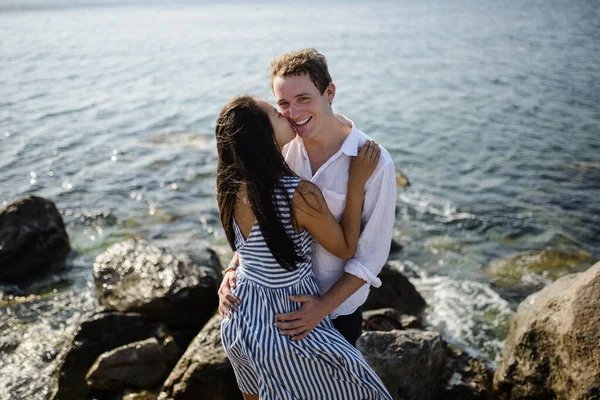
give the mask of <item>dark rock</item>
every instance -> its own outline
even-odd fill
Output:
[[[52,201],[36,196],[29,196],[13,202],[0,211],[0,282],[18,283],[33,279],[39,274],[64,265],[65,260],[70,251],[69,239],[62,218],[55,205]]]
[[[419,293],[411,282],[400,272],[398,268],[391,266],[388,262],[383,268],[379,276],[382,281],[382,286],[379,288],[372,288],[368,297],[363,307],[364,310],[371,310],[392,307],[400,314],[407,314],[421,317],[427,305],[424,299]]]
[[[597,263],[585,272],[565,276],[544,289],[527,297],[519,306],[511,325],[500,363],[494,375],[494,388],[498,395],[505,399],[563,399],[567,400],[600,399],[600,296],[600,263]]]
[[[114,312],[96,314],[82,323],[72,342],[58,357],[59,362],[57,384],[53,391],[52,400],[88,400],[90,389],[85,379],[86,374],[98,356],[117,347],[151,337],[157,333],[157,327],[146,320],[141,315],[131,313],[127,314]]]
[[[378,315],[382,315],[387,317],[392,318],[399,322],[403,329],[422,329],[423,327],[419,318],[411,315],[398,313],[395,309],[391,308],[382,308],[384,309],[370,310],[362,312],[363,321],[368,319],[373,316]]]
[[[364,332],[358,341],[357,346],[369,364],[383,381],[394,400],[424,400],[435,399],[436,393],[435,389],[440,385],[446,361],[446,356],[443,339],[439,333],[432,331],[424,331],[412,330],[397,330],[386,332]]]
[[[94,280],[97,294],[101,304],[120,311],[137,312],[151,319],[171,323],[193,323],[197,330],[212,316],[218,305],[217,289],[220,282],[210,266],[197,266],[184,253],[175,253],[152,245],[140,239],[131,239],[111,246],[103,253],[96,258],[94,265]]]
[[[191,241],[184,243],[178,243],[176,248],[175,246],[172,250],[178,254],[182,253],[189,257],[189,258],[193,264],[203,267],[207,273],[213,272],[212,277],[220,282],[222,278],[222,267],[218,256],[212,249],[205,246],[199,246],[195,241]],[[219,223],[218,215],[217,213],[217,218],[214,222]]]
[[[402,251],[404,247],[399,243],[393,239],[391,241],[390,253],[394,253]]]
[[[494,400],[492,385],[493,372],[488,368],[483,360],[478,358],[472,357],[463,351],[447,343],[446,348],[446,355],[447,361],[445,370],[442,378],[443,382],[438,394],[437,398],[447,400]]]
[[[242,396],[237,386],[233,369],[221,344],[219,315],[215,315],[192,342],[165,382],[159,396],[159,400],[196,400],[201,398],[205,400],[241,400]]]
[[[115,392],[120,392],[129,387],[134,387],[142,389],[151,389],[161,385],[170,370],[175,364],[177,360],[178,352],[170,352],[169,348],[158,342],[157,338],[153,337],[145,340],[131,343],[102,354],[98,357],[86,376],[88,385],[100,390]],[[172,338],[166,339],[172,344]]]

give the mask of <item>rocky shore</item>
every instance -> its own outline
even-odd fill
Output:
[[[241,399],[232,370],[220,343],[216,293],[220,280],[221,265],[214,251],[207,247],[194,250],[193,254],[157,246],[141,238],[132,238],[112,245],[96,257],[93,267],[94,286],[99,306],[93,314],[79,322],[69,343],[57,355],[49,398],[63,400]],[[523,300],[513,320],[501,360],[495,372],[483,361],[448,343],[440,333],[424,326],[423,315],[428,305],[407,277],[409,273],[401,263],[386,264],[381,274],[382,288],[372,290],[364,308],[365,331],[356,345],[387,386],[394,399],[600,399],[600,262],[583,272],[567,274]],[[53,269],[62,267],[69,252],[68,238],[61,218],[52,201],[30,196],[11,204],[0,212],[0,281],[16,284]],[[499,286],[508,275],[500,262],[489,269],[498,276]]]

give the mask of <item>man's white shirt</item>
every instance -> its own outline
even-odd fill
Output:
[[[352,259],[346,261],[333,255],[314,240],[312,250],[313,270],[322,294],[327,292],[345,271],[362,279],[367,282],[329,315],[333,318],[350,314],[365,302],[368,295],[370,286],[377,287],[381,286],[381,281],[377,276],[387,260],[391,243],[396,202],[396,179],[394,163],[387,151],[381,147],[380,160],[373,174],[366,184],[364,202],[361,220],[361,231],[356,251]],[[349,174],[349,164],[352,156],[358,155],[358,150],[369,137],[358,129],[351,120],[341,116],[353,128],[338,151],[313,174],[303,140],[298,136],[283,148],[283,154],[286,161],[294,171],[303,179],[311,182],[320,188],[332,213],[339,222],[345,207]]]

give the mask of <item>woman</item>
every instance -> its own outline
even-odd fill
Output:
[[[338,257],[351,258],[355,250],[360,230],[364,186],[376,167],[380,155],[378,146],[373,142],[366,143],[351,162],[346,208],[339,224],[330,212],[320,191],[316,186],[297,177],[285,163],[279,149],[295,135],[291,126],[272,106],[248,96],[238,96],[230,101],[221,112],[217,121],[216,134],[219,159],[217,171],[217,197],[221,221],[231,248],[238,251],[240,265],[236,272],[237,280],[235,295],[243,301],[235,314],[221,320],[221,335],[225,350],[233,366],[238,384],[246,400],[315,399],[392,399],[383,384],[357,351],[334,329],[330,319],[326,318],[303,340],[295,341],[279,334],[273,324],[275,314],[295,311],[299,304],[289,300],[289,296],[306,293],[320,295],[311,267],[311,242],[313,238]]]

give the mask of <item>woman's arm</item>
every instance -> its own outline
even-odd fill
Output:
[[[360,232],[361,215],[365,184],[373,173],[379,160],[380,152],[379,145],[372,141],[367,141],[359,151],[358,155],[351,160],[350,164],[346,205],[341,221],[338,223],[331,213],[319,188],[307,181],[301,181],[297,188],[293,199],[294,215],[297,225],[308,230],[319,243],[328,251],[341,258],[348,259],[353,256]]]

